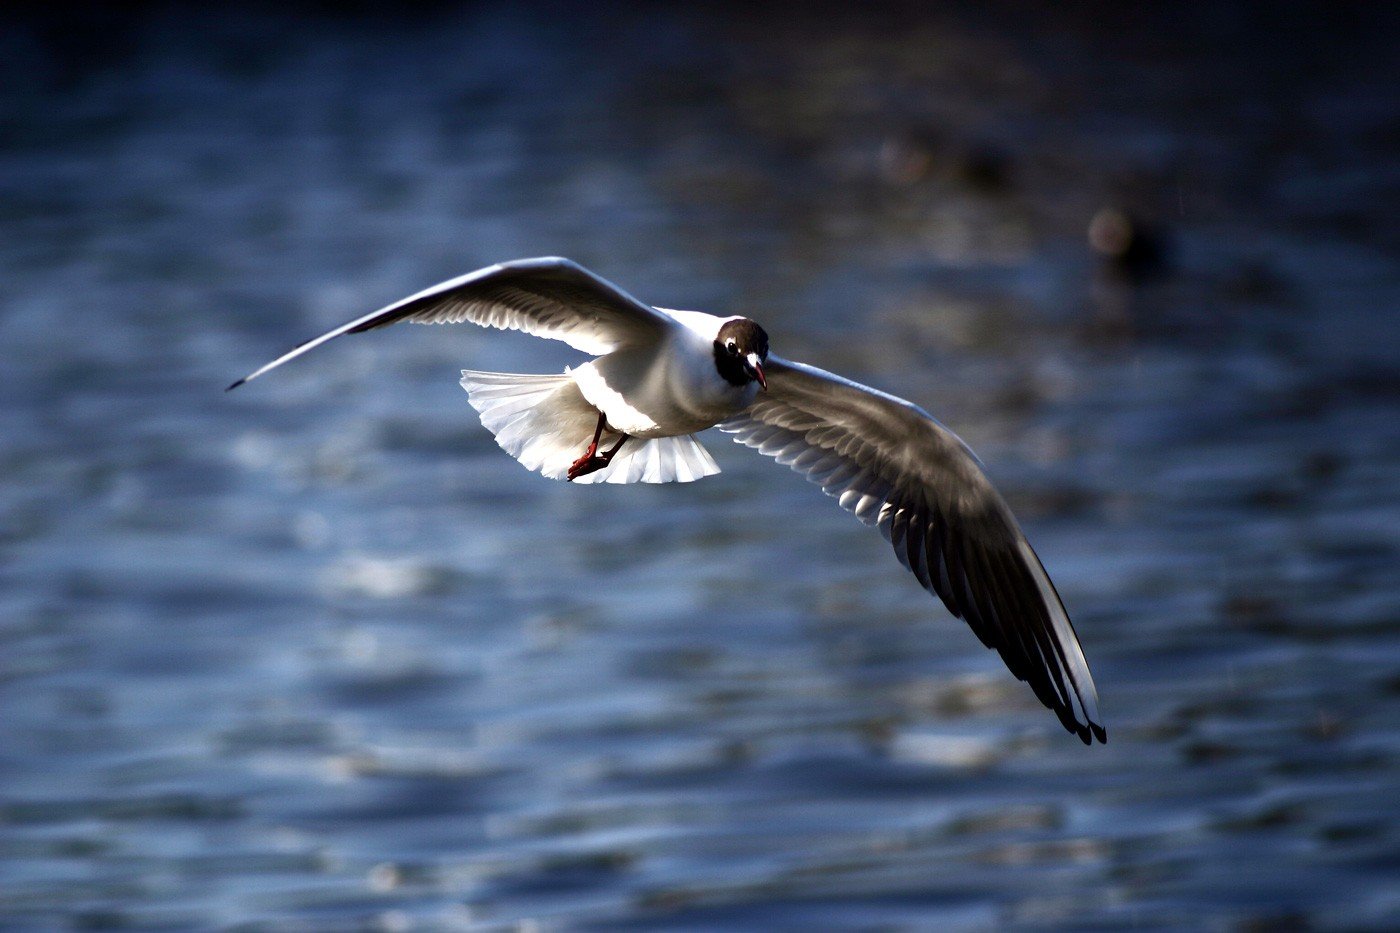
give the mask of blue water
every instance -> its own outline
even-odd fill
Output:
[[[1394,361],[1400,271],[1396,17],[1379,7],[1239,11],[1206,4],[1152,20],[1106,9],[961,11],[913,22],[887,13],[572,12],[493,6],[386,17],[195,13],[18,21],[0,35],[0,926],[306,930],[508,928],[1375,928],[1400,924],[1400,383]],[[304,338],[437,281],[503,258],[567,254],[656,304],[754,316],[777,350],[913,398],[972,443],[1018,513],[1071,610],[1100,687],[1110,744],[1086,749],[896,564],[884,543],[794,475],[714,434],[721,475],[687,487],[566,487],[524,472],[493,444],[456,384],[459,368],[554,372],[574,358],[565,348],[477,328],[397,328],[331,345],[230,396],[221,387]],[[1115,263],[1089,246],[1090,220],[1121,214],[1137,226],[1140,249]]]

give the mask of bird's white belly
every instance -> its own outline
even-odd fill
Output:
[[[585,399],[603,413],[612,429],[638,438],[655,438],[691,434],[710,427],[739,413],[753,401],[757,386],[751,385],[742,387],[730,385],[719,376],[708,348],[686,348],[687,352],[623,349],[569,370]]]

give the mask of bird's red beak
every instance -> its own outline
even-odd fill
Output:
[[[766,391],[767,388],[765,375],[757,355],[750,353],[746,359],[747,367],[753,376],[759,383],[762,389]]]

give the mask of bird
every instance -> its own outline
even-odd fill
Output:
[[[591,358],[556,375],[461,371],[470,404],[501,447],[527,468],[551,479],[577,483],[691,482],[721,471],[695,434],[713,427],[808,478],[864,524],[878,527],[902,565],[974,633],[1086,745],[1107,740],[1093,679],[1072,622],[1045,568],[972,450],[948,428],[907,400],[770,352],[767,331],[749,318],[652,307],[569,259],[544,257],[498,263],[436,285],[310,339],[228,386],[234,389],[344,334],[366,332],[400,322],[444,324],[465,322],[562,341]]]

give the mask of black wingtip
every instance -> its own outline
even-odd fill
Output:
[[[1080,726],[1072,730],[1086,746],[1091,746],[1095,740],[1102,744],[1106,744],[1107,740],[1106,728],[1096,723],[1091,723],[1087,726]]]
[[[227,392],[233,390],[244,384],[248,380],[245,378],[240,378],[228,386],[223,390]]]
[[[1105,727],[1091,721],[1088,725],[1083,725],[1072,719],[1070,719],[1064,723],[1067,729],[1075,735],[1087,746],[1092,745],[1096,739],[1100,744],[1107,744],[1107,735]]]

